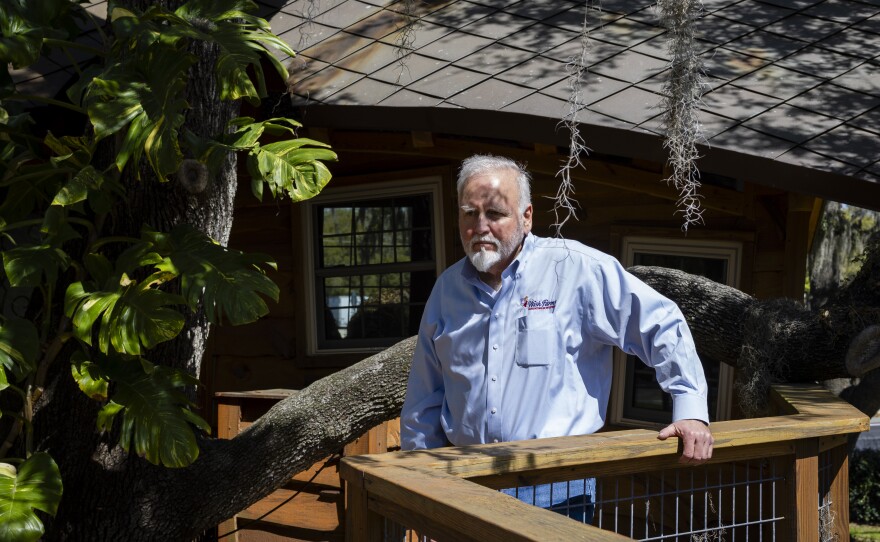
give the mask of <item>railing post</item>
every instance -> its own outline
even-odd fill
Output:
[[[819,542],[819,526],[818,497],[819,493],[818,474],[818,457],[819,447],[817,438],[806,438],[794,442],[795,460],[789,474],[790,481],[789,488],[789,509],[787,513],[789,520],[789,540],[797,542]]]
[[[848,470],[848,446],[845,440],[842,445],[836,446],[829,451],[830,461],[829,473],[831,481],[827,496],[830,501],[830,507],[832,534],[832,540],[849,540],[849,509],[848,505],[849,497]]]
[[[217,437],[223,439],[232,439],[239,433],[241,418],[241,400],[235,398],[217,397]],[[239,540],[237,517],[235,515],[220,523],[217,528],[219,536],[232,532],[232,534],[223,539],[232,542],[238,542]]]
[[[369,510],[368,503],[368,494],[361,479],[355,482],[347,480],[345,485],[346,505],[346,519],[345,538],[346,542],[383,542],[383,518],[378,514]]]

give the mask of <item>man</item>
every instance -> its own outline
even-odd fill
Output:
[[[673,423],[659,432],[658,438],[680,437],[683,445],[682,463],[700,464],[712,457],[713,438],[708,428],[707,387],[689,328],[676,305],[625,271],[614,258],[571,240],[539,238],[531,234],[532,212],[528,172],[508,158],[475,155],[463,162],[458,180],[460,236],[467,256],[439,276],[424,311],[401,418],[402,448],[407,450],[593,433],[603,426],[611,386],[613,345],[638,356],[655,369],[660,386],[673,396]],[[592,516],[593,480],[579,485],[555,484],[504,492],[549,509],[573,498],[580,501],[579,519],[589,522]]]

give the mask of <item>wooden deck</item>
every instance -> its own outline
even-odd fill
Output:
[[[284,486],[218,526],[218,534],[224,542],[342,542],[344,538],[344,504],[343,485],[339,475],[339,458],[335,457],[316,462],[310,469],[297,474]],[[296,393],[296,390],[271,389],[243,392],[222,392],[216,394],[219,438],[232,438],[247,427],[276,402]],[[399,423],[395,420],[375,427],[342,449],[342,456],[383,453],[399,449]],[[222,536],[241,528],[230,536]]]

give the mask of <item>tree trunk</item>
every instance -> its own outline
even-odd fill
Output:
[[[770,385],[780,382],[813,382],[842,377],[860,376],[880,366],[880,302],[870,291],[871,285],[880,286],[880,252],[876,243],[868,254],[863,270],[839,295],[838,302],[813,313],[793,300],[783,299],[760,301],[744,293],[701,277],[666,268],[634,267],[628,270],[677,303],[682,310],[691,328],[699,352],[737,368],[735,385],[740,409],[749,416],[763,414]],[[866,401],[855,405],[872,408]]]
[[[47,521],[46,540],[170,540],[192,538],[192,518],[181,513],[188,507],[179,505],[190,500],[199,502],[199,494],[180,484],[184,471],[156,467],[137,457],[126,453],[116,444],[118,435],[97,435],[95,424],[98,405],[80,392],[71,378],[68,365],[59,359],[36,411],[35,425],[40,449],[48,450],[58,463],[64,484],[64,496],[56,517]],[[193,225],[225,246],[228,242],[237,187],[236,156],[229,154],[219,173],[209,180],[204,191],[190,192],[175,174],[165,183],[157,183],[147,167],[140,168],[143,179],[124,178],[127,199],[104,225],[104,234],[137,237],[144,225],[163,232],[185,223]],[[186,127],[198,135],[211,136],[222,133],[229,121],[238,115],[239,102],[221,102],[213,73],[218,51],[203,44],[196,44],[191,51],[200,61],[191,69],[187,93]],[[198,377],[209,330],[203,311],[192,313],[187,311],[184,329],[177,338],[150,351],[150,361],[184,370]],[[127,4],[141,10],[154,3],[173,8],[181,1],[130,0]],[[221,470],[211,478],[224,477]],[[189,390],[191,399],[195,399],[194,390]],[[158,533],[175,533],[167,537]]]
[[[412,337],[345,370],[318,381],[295,395],[278,403],[252,426],[232,440],[204,440],[200,458],[184,470],[155,467],[136,457],[127,457],[116,446],[104,448],[101,455],[103,464],[94,463],[86,474],[95,477],[86,490],[88,506],[76,506],[81,516],[65,518],[63,529],[56,521],[56,529],[49,538],[75,541],[124,540],[133,542],[190,540],[268,494],[299,472],[326,456],[340,451],[343,445],[359,436],[372,426],[398,415],[404,399],[405,385],[415,341]],[[68,481],[65,477],[65,500]]]
[[[848,314],[850,307],[835,307],[827,309],[827,313],[814,314],[793,300],[783,299],[760,301],[734,288],[719,284],[704,278],[672,269],[636,266],[628,270],[678,304],[685,316],[694,335],[698,351],[739,369],[752,369],[755,363],[773,371],[778,381],[795,382],[807,382],[851,375],[845,364],[845,356],[854,335],[840,333],[845,329],[862,327],[851,321],[861,317],[856,313]]]

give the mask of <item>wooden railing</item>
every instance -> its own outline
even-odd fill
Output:
[[[346,539],[350,541],[401,541],[401,528],[406,530],[406,539],[447,541],[470,540],[490,541],[615,540],[635,538],[669,540],[730,539],[721,535],[738,529],[743,534],[735,540],[785,540],[808,542],[823,540],[849,540],[847,434],[868,430],[869,417],[817,386],[781,385],[773,387],[772,402],[779,416],[713,423],[715,442],[714,456],[697,478],[705,477],[708,483],[689,483],[690,488],[672,487],[668,480],[694,477],[695,468],[680,466],[678,444],[674,439],[659,442],[653,430],[614,431],[588,435],[353,457],[343,460],[339,471],[346,484]],[[502,494],[497,489],[595,477],[601,486],[628,476],[631,502],[645,505],[642,513],[632,503],[623,511],[627,521],[607,520],[597,527],[607,509],[620,514],[617,497],[603,504],[601,495],[592,525],[585,525]],[[665,517],[675,515],[674,526],[664,522]]]

